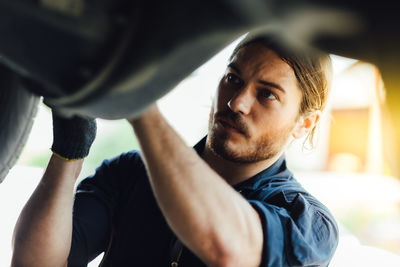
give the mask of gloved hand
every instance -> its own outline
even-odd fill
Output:
[[[58,115],[53,111],[52,113],[53,117],[53,143],[51,150],[58,156],[68,160],[76,160],[84,158],[88,155],[91,146],[96,136],[97,127],[95,119],[88,119],[77,116],[70,118],[65,118]]]

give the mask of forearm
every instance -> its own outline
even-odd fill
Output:
[[[156,108],[154,109],[132,123],[141,146],[149,173],[152,187],[160,207],[170,226],[182,241],[186,245],[205,262],[211,266],[240,251],[246,254],[246,249],[253,248],[253,244],[259,244],[261,240],[253,240],[262,236],[258,215],[243,197],[242,197],[201,159],[194,150],[187,146],[166,122]],[[252,257],[257,262],[259,254]]]
[[[66,263],[71,244],[72,230],[72,216],[74,185],[81,169],[83,160],[69,161],[64,160],[54,155],[52,155],[42,179],[23,209],[18,220],[14,230],[12,266],[62,266]]]

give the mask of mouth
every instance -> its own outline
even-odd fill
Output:
[[[233,133],[244,135],[244,132],[240,130],[236,124],[230,120],[222,118],[221,118],[216,121],[220,124],[221,124],[226,131]]]

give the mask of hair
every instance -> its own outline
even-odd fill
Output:
[[[290,48],[279,39],[278,36],[270,35],[255,36],[247,35],[235,48],[229,59],[231,61],[241,48],[245,47],[253,43],[260,43],[277,53],[279,57],[293,69],[298,85],[302,92],[302,98],[299,112],[299,116],[308,114],[316,110],[322,110],[325,108],[328,95],[330,89],[332,72],[332,66],[329,54],[318,51],[311,50]],[[306,138],[304,144],[308,141],[313,149],[314,144],[316,125],[310,132]]]

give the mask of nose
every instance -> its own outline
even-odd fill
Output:
[[[248,115],[250,112],[254,101],[254,97],[249,86],[247,86],[237,91],[230,100],[227,105],[233,112],[240,113],[243,115]]]

